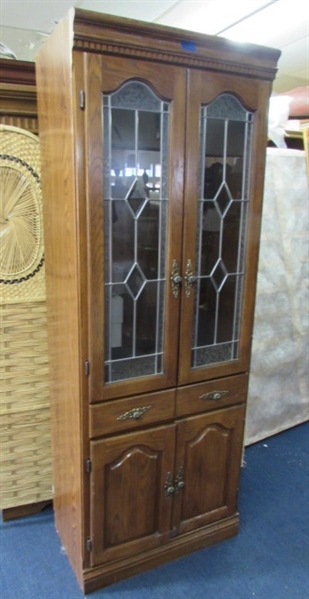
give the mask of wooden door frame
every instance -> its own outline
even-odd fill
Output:
[[[179,299],[174,298],[169,279],[174,258],[180,262],[181,252],[181,241],[183,201],[185,94],[186,77],[184,69],[168,65],[161,65],[115,57],[106,58],[95,54],[86,55],[85,80],[86,106],[85,111],[85,138],[87,151],[86,164],[87,179],[86,190],[88,221],[89,338],[90,374],[90,402],[94,402],[172,387],[176,384],[177,364],[175,357],[178,346],[179,312]],[[164,373],[105,384],[103,379],[104,375],[104,278],[103,268],[104,262],[104,214],[102,201],[103,193],[103,148],[102,93],[117,90],[126,79],[129,72],[131,80],[150,82],[152,89],[164,99],[171,102],[170,140],[169,205],[168,229],[167,234],[168,250],[166,262],[165,323],[166,329],[164,343]]]

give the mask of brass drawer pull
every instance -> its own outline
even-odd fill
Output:
[[[152,406],[147,406],[143,407],[135,408],[125,413],[117,418],[117,420],[125,420],[132,419],[136,420],[140,419],[142,415],[146,412],[151,409]]]
[[[224,396],[230,392],[228,391],[213,391],[206,394],[201,395],[199,398],[199,399],[204,400],[208,400],[217,401],[221,399]]]

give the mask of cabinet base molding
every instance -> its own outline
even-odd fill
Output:
[[[237,512],[235,515],[219,522],[214,523],[192,533],[176,537],[166,545],[149,551],[134,557],[121,560],[95,568],[84,571],[84,580],[83,591],[87,594],[132,576],[139,574],[152,568],[157,567],[165,563],[181,557],[210,545],[226,540],[236,535],[239,530],[239,515]]]

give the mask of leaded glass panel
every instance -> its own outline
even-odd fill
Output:
[[[105,383],[163,373],[164,305],[166,280],[165,263],[168,194],[167,190],[168,172],[168,147],[170,104],[157,97],[149,86],[139,81],[126,82],[117,92],[103,95],[104,140],[104,182],[105,258],[105,320],[107,324],[105,335]]]
[[[250,161],[251,133],[253,114],[244,108],[238,99],[231,94],[225,93],[215,99],[210,105],[201,107],[200,120],[200,167],[198,188],[200,195],[198,202],[198,224],[196,248],[196,271],[197,278],[191,360],[191,367],[195,368],[214,363],[237,359],[239,350],[240,321],[244,272],[244,259],[246,235]]]

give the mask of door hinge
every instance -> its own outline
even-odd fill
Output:
[[[87,552],[91,552],[92,550],[92,542],[91,538],[88,538],[86,542],[86,548]]]
[[[85,360],[84,365],[84,370],[85,376],[89,376],[90,372],[90,364],[88,360]]]
[[[86,461],[86,473],[90,474],[92,470],[92,463],[90,458],[89,457]]]
[[[80,90],[79,93],[79,105],[81,110],[84,110],[85,108],[85,92],[84,90]]]

